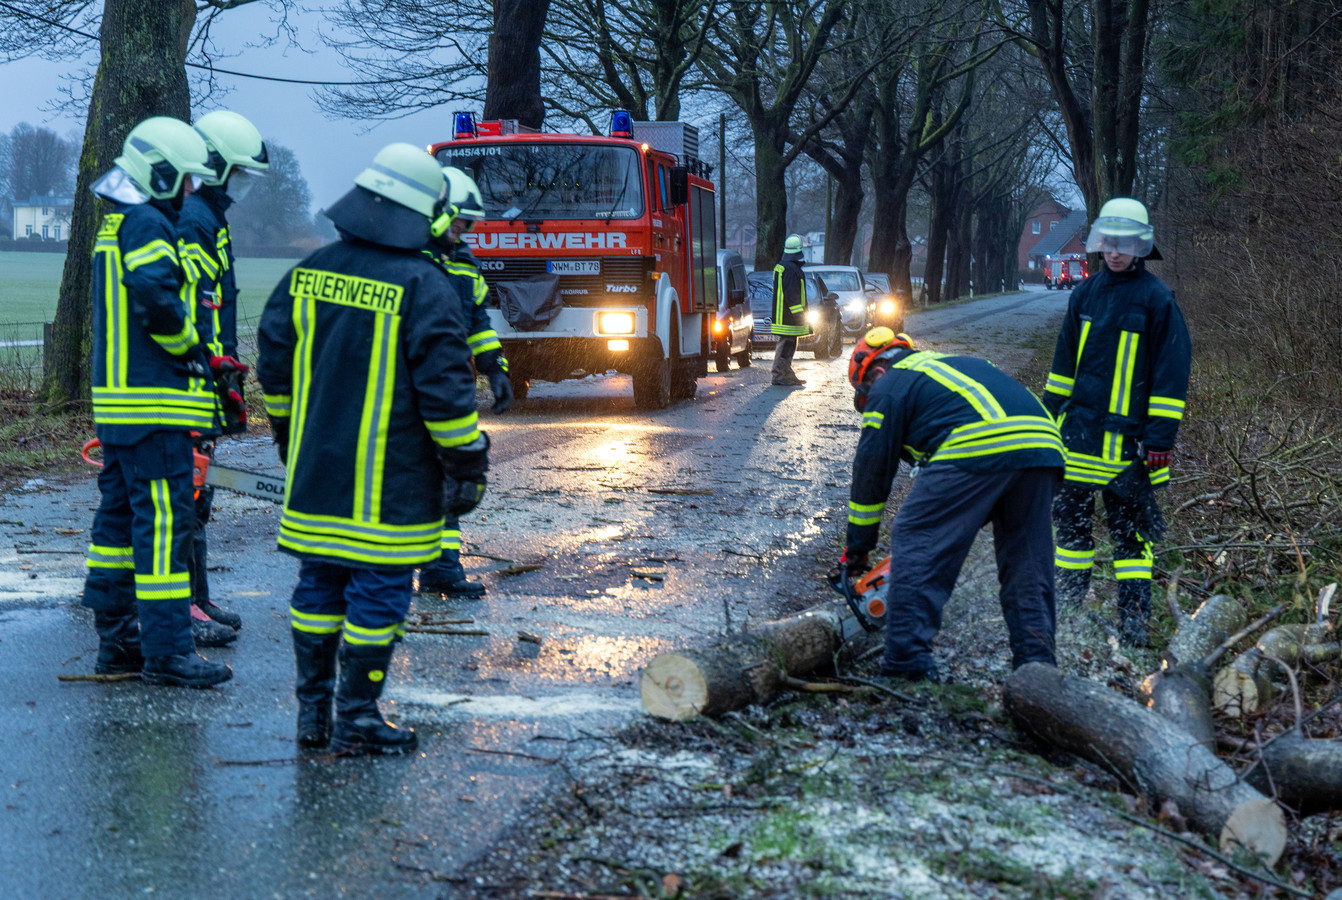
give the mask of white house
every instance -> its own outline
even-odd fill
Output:
[[[13,237],[17,240],[27,239],[35,235],[45,240],[68,240],[74,200],[69,197],[43,196],[32,196],[26,203],[17,201],[12,204]]]

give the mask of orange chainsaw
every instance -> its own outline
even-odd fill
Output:
[[[827,579],[832,588],[843,597],[863,628],[868,631],[877,631],[883,626],[886,609],[885,590],[890,575],[890,558],[886,557],[857,579],[851,579],[841,566],[827,574]]]

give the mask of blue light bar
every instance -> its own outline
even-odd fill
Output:
[[[473,113],[469,112],[456,112],[454,115],[454,139],[473,138],[478,136]]]
[[[611,117],[610,136],[619,137],[632,137],[632,116],[628,111],[622,110],[613,110]]]

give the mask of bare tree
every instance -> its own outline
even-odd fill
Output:
[[[79,147],[47,129],[34,127],[26,123],[19,123],[8,136],[8,188],[11,196],[16,199],[53,194],[67,195],[73,186],[74,165],[79,155]]]

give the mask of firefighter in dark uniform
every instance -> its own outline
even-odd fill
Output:
[[[1056,497],[1054,511],[1057,539],[1056,563],[1059,594],[1064,605],[1079,604],[1087,596],[1095,550],[1092,532],[1095,491],[1101,491],[1113,545],[1122,641],[1131,646],[1146,646],[1154,544],[1164,526],[1151,489],[1169,481],[1170,455],[1184,411],[1191,363],[1191,343],[1185,322],[1169,288],[1145,269],[1144,259],[1153,253],[1153,232],[1145,206],[1132,198],[1114,198],[1104,204],[1088,236],[1087,252],[1103,254],[1104,266],[1072,291],[1045,391],[1044,404],[1058,420],[1067,455],[1065,480]]]
[[[913,465],[915,480],[891,527],[891,573],[886,601],[886,642],[881,675],[917,680],[937,677],[931,651],[944,608],[977,533],[989,522],[993,527],[1002,609],[1009,635],[1013,668],[1033,661],[1054,664],[1053,546],[1050,510],[1054,487],[1063,467],[1063,447],[1053,421],[1031,392],[984,360],[913,350],[909,338],[881,327],[870,330],[854,349],[848,370],[857,409],[864,414],[853,469],[846,548],[838,568],[840,577],[854,576],[867,568],[867,553],[876,546],[882,513],[901,458]]]
[[[234,256],[226,211],[249,192],[257,174],[269,169],[268,154],[260,133],[243,115],[221,109],[202,116],[193,126],[207,143],[211,172],[185,200],[178,221],[178,232],[184,242],[184,267],[187,275],[190,307],[197,332],[210,350],[210,365],[224,413],[223,434],[246,432],[246,407],[243,398],[243,383],[248,369],[237,358],[237,287]],[[195,504],[196,514],[190,563],[193,610],[192,631],[199,646],[215,646],[233,643],[242,624],[240,615],[213,602],[208,584],[206,526],[209,520],[214,488],[203,484],[197,487]],[[209,460],[217,434],[206,434],[197,440],[197,450]]]
[[[152,117],[133,127],[113,168],[93,185],[95,193],[114,204],[99,226],[93,255],[92,364],[91,380],[94,421],[104,460],[99,476],[101,502],[92,526],[83,604],[93,609],[100,643],[95,669],[99,674],[141,673],[145,684],[204,687],[229,680],[231,668],[204,660],[193,651],[188,564],[193,516],[192,432],[208,432],[216,427],[217,406],[208,365],[208,351],[201,344],[189,312],[176,223],[189,176],[211,174],[205,142],[188,124],[169,117]]]
[[[413,570],[439,557],[445,513],[459,515],[475,507],[484,493],[488,440],[478,426],[465,316],[464,280],[451,278],[424,252],[432,228],[440,233],[451,223],[445,208],[446,182],[440,166],[420,148],[404,143],[386,146],[355,180],[355,187],[327,210],[341,238],[307,257],[284,278],[269,298],[260,322],[258,374],[280,454],[287,466],[286,491],[278,538],[279,549],[300,558],[299,581],[290,604],[297,672],[298,740],[301,747],[374,754],[407,753],[417,746],[414,732],[387,724],[376,705],[389,674],[395,639],[411,603]]]
[[[464,311],[468,321],[468,340],[476,370],[487,377],[495,400],[493,411],[501,414],[511,407],[514,397],[508,374],[508,365],[498,337],[491,325],[485,304],[488,294],[488,286],[473,256],[461,236],[485,218],[483,199],[478,187],[469,175],[453,166],[442,169],[448,182],[448,204],[453,213],[451,225],[445,233],[431,236],[431,253],[435,255],[451,277],[467,282],[470,301]],[[418,591],[428,593],[440,593],[477,600],[486,593],[485,585],[468,579],[460,560],[461,535],[458,517],[449,515],[445,519],[441,554],[437,562],[421,569],[418,574]]]
[[[781,386],[799,386],[806,383],[793,372],[792,363],[799,337],[810,333],[807,317],[807,304],[802,271],[802,243],[799,235],[793,234],[786,239],[782,260],[773,269],[774,304],[770,328],[771,333],[779,336],[771,373],[771,384]]]

